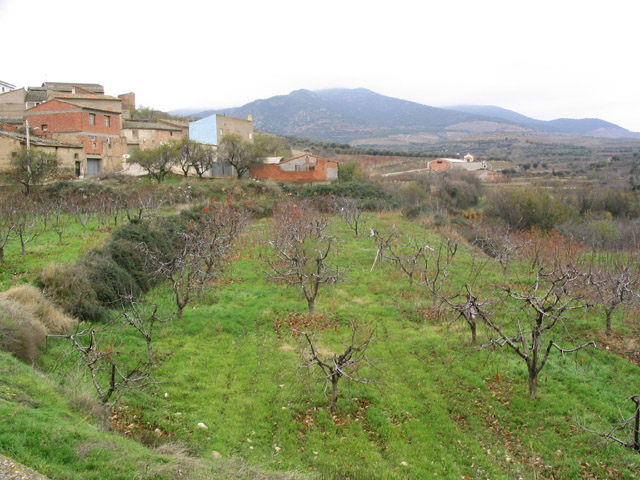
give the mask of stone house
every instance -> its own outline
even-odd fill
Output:
[[[48,153],[56,153],[60,159],[59,167],[74,175],[79,176],[81,172],[77,169],[82,166],[78,163],[84,158],[84,147],[80,141],[65,142],[42,137],[30,136],[30,148],[37,150],[41,150]],[[20,148],[26,146],[26,136],[20,133],[0,130],[0,171],[5,171],[12,168],[11,164],[12,154]]]
[[[273,180],[279,182],[309,183],[313,184],[320,183],[328,183],[338,179],[338,163],[329,159],[309,154],[304,154],[299,156],[284,160],[276,164],[259,164],[253,165],[250,169],[250,173],[251,177],[259,180]]]
[[[122,127],[122,134],[126,139],[128,153],[131,154],[136,148],[145,149],[151,149],[156,148],[163,143],[170,140],[179,140],[183,138],[183,129],[165,123],[124,120]]]

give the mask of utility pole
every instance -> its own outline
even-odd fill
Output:
[[[30,129],[28,119],[25,119],[25,123],[26,139],[26,148],[28,152],[30,149]]]
[[[27,156],[27,170],[29,181],[29,183],[31,178],[32,172],[31,166],[30,145],[30,129],[28,119],[25,119],[26,142]]]

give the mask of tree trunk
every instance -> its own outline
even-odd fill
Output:
[[[331,377],[332,387],[332,395],[331,399],[330,410],[331,412],[335,412],[337,408],[338,392],[338,385],[339,379],[340,377],[336,374],[335,374]]]
[[[475,346],[477,339],[477,326],[474,320],[472,319],[469,323],[471,331],[472,339],[472,344],[474,344]]]
[[[4,264],[5,263],[4,250],[4,246],[3,246],[1,247],[0,248],[0,263]]]
[[[537,395],[538,379],[538,373],[536,369],[535,364],[533,367],[529,366],[529,380],[528,384],[529,388],[529,397],[534,399]]]
[[[307,300],[308,304],[308,311],[309,315],[314,315],[315,311],[314,303],[315,299],[309,299]]]
[[[605,310],[606,316],[606,335],[608,338],[611,334],[611,328],[612,318],[613,308],[609,308]]]

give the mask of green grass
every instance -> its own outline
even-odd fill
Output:
[[[528,399],[526,367],[511,351],[491,352],[471,347],[467,327],[448,318],[422,317],[432,301],[422,285],[409,286],[407,278],[385,261],[370,271],[375,252],[372,239],[366,236],[357,237],[336,218],[331,230],[341,242],[336,250],[338,262],[349,270],[341,283],[321,289],[315,309],[331,328],[317,330],[317,342],[326,351],[339,351],[350,334],[349,321],[374,328],[374,339],[367,354],[372,362],[358,373],[377,382],[375,386],[342,381],[337,414],[330,414],[319,372],[302,367],[301,342],[285,326],[276,331],[275,318],[284,323],[291,313],[305,314],[306,303],[298,289],[273,283],[266,277],[266,264],[258,258],[271,222],[263,219],[250,226],[237,259],[224,277],[185,309],[183,322],[172,321],[159,327],[153,347],[161,361],[153,376],[162,383],[146,390],[126,393],[116,410],[121,421],[134,423],[128,435],[154,447],[168,441],[185,445],[196,457],[209,460],[213,450],[220,453],[230,469],[254,467],[260,471],[321,473],[327,478],[390,478],[634,478],[640,474],[640,456],[582,431],[576,424],[604,428],[616,419],[620,408],[627,413],[626,399],[638,390],[640,370],[626,360],[605,349],[584,351],[564,357],[554,354],[541,374],[538,399]],[[158,452],[111,433],[98,432],[92,420],[69,408],[66,393],[77,380],[73,358],[60,359],[64,345],[52,341],[40,367],[47,372],[47,379],[2,355],[0,385],[16,394],[9,400],[0,396],[0,451],[54,478],[91,478],[114,467],[113,478],[150,478],[151,467],[169,461]],[[462,246],[454,262],[449,289],[460,289],[469,279],[472,250]],[[575,340],[600,338],[603,324],[596,311],[575,319]],[[383,229],[395,224],[402,231],[420,230],[398,215],[368,215],[367,224]],[[503,276],[498,265],[488,262],[477,282],[479,290],[493,291]],[[168,288],[162,286],[149,294],[168,312],[174,307]],[[636,331],[619,316],[613,328],[622,332]],[[140,343],[130,334],[119,338],[128,349]],[[43,258],[32,260],[35,264],[57,258],[43,245]],[[524,278],[525,266],[514,265],[514,279]],[[81,241],[65,255],[76,256],[85,247]],[[210,478],[231,478],[228,470],[212,473]],[[480,343],[489,340],[489,332],[479,329]],[[428,241],[435,242],[435,232],[428,232]],[[205,430],[196,427],[200,421],[209,427]]]

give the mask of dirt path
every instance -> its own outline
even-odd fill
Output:
[[[47,480],[47,477],[45,477],[19,463],[18,463],[7,457],[0,455],[0,478],[3,480]]]

